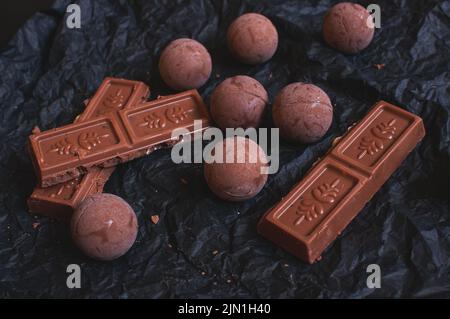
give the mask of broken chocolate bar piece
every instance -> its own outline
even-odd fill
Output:
[[[42,187],[36,187],[28,200],[29,213],[40,214],[50,217],[68,221],[73,213],[76,206],[84,200],[88,196],[93,194],[102,192],[106,182],[116,167],[109,168],[97,168],[84,175],[78,177],[69,181],[44,188]]]
[[[29,141],[31,154],[40,185],[46,187],[76,178],[97,167],[110,167],[147,154],[162,145],[173,144],[181,137],[172,137],[172,130],[184,128],[192,134],[196,131],[202,131],[209,126],[209,117],[204,102],[196,90],[192,90],[144,103],[140,106],[127,110],[122,110],[114,114],[110,113],[88,121],[68,125],[44,132],[38,132],[30,136]],[[194,123],[198,123],[198,128]]]
[[[277,205],[265,214],[259,222],[257,228],[259,233],[304,261],[311,263],[319,259],[323,251],[343,230],[373,196],[406,157],[424,137],[425,131],[421,118],[389,103],[380,100],[373,108],[359,123],[347,132],[327,154],[323,159],[313,166],[301,182],[296,185]]]
[[[115,168],[112,167],[108,168],[97,168],[87,174],[80,176],[75,179],[46,188],[36,187],[28,200],[29,211],[32,213],[42,214],[50,217],[68,220],[72,214],[74,207],[88,196],[92,194],[102,192],[104,185]],[[86,108],[83,113],[76,118],[75,122],[80,122],[106,114],[110,112],[116,112],[122,109],[132,107],[140,104],[148,98],[150,92],[148,86],[141,82],[115,78],[105,78],[95,94],[86,104]]]

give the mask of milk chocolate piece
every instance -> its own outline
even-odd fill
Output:
[[[28,200],[28,205],[30,213],[41,214],[49,217],[56,218],[68,221],[77,205],[83,201],[89,195],[97,193],[101,193],[106,182],[116,167],[109,168],[97,168],[84,175],[78,177],[72,180],[45,188],[41,187],[36,187]]]
[[[219,161],[207,162],[204,165],[204,177],[210,189],[220,198],[231,201],[243,201],[253,197],[261,191],[265,184],[268,177],[266,172],[267,158],[263,149],[253,140],[239,136],[231,136],[219,142],[215,145],[215,156],[218,157],[218,150],[222,155]],[[226,161],[231,156],[232,162]]]
[[[279,127],[281,136],[293,142],[306,143],[314,143],[321,139],[326,133],[331,126],[333,115],[333,108],[330,100],[327,94],[319,87],[310,83],[295,82],[284,87],[276,96],[272,110],[274,124]]]
[[[241,127],[245,129],[252,127],[258,127],[261,123],[263,118],[263,114],[269,99],[267,91],[264,88],[258,81],[248,76],[242,75],[238,75],[226,79],[215,88],[211,96],[210,109],[211,116],[219,128],[225,130],[228,128],[237,128]]]
[[[198,120],[201,127],[197,130],[202,131],[209,125],[209,117],[205,106],[201,97],[196,90],[192,90],[144,103],[138,107],[109,114],[81,123],[75,123],[44,132],[35,133],[29,137],[31,154],[40,185],[46,187],[75,178],[97,167],[110,167],[142,156],[167,143],[172,144],[180,137],[172,137],[172,130],[179,128],[185,128],[191,134],[198,128],[194,126],[194,121]]]
[[[179,91],[201,87],[210,77],[212,66],[211,56],[205,47],[199,42],[195,40],[186,38],[183,38],[172,41],[163,51],[159,61],[159,69],[161,76],[165,83],[173,89]]]
[[[36,187],[28,200],[29,211],[32,213],[42,214],[50,217],[64,219],[69,219],[75,206],[82,201],[89,195],[96,193],[102,192],[104,185],[115,168],[112,167],[108,168],[95,168],[92,172],[63,183],[46,188]],[[140,104],[148,98],[149,94],[149,88],[142,82],[109,77],[104,80],[92,99],[87,100],[84,112],[76,118],[75,122],[81,122],[102,115]]]
[[[138,229],[138,221],[135,213],[129,204],[121,198],[115,195],[103,193],[105,194],[95,194],[86,198],[76,209],[71,220],[71,235],[75,243],[84,253],[92,258],[100,260],[113,260],[125,254],[131,247],[135,241]]]
[[[323,27],[323,36],[325,41],[332,47],[346,54],[355,54],[367,47],[373,39],[375,29],[374,27],[373,20],[367,9],[360,5],[355,3],[346,2],[342,2],[335,5],[329,9],[324,18]]]
[[[229,27],[227,33],[227,40],[228,46],[232,54],[241,62],[254,65],[266,62],[274,55],[278,45],[278,34],[277,30],[271,21],[266,17],[257,13],[247,13],[235,19]]]
[[[258,232],[267,238],[304,261],[311,263],[318,260],[324,250],[343,230],[371,198],[426,134],[421,118],[400,108],[380,100],[373,108],[359,123],[345,134],[320,162],[313,166],[302,181],[296,185],[282,201],[264,215],[258,225]]]

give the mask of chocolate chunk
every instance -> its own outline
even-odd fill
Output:
[[[51,130],[31,135],[29,139],[31,155],[38,177],[40,186],[46,187],[76,178],[81,175],[98,167],[110,167],[148,154],[155,149],[178,142],[172,136],[172,130],[179,128],[185,128],[191,134],[195,131],[194,121],[198,120],[202,124],[200,130],[207,128],[209,124],[209,119],[207,111],[202,99],[196,90],[192,90],[144,103],[140,106],[127,110],[122,110],[117,113],[110,113],[92,120],[68,125]]]
[[[96,168],[84,175],[70,181],[65,182],[46,188],[36,187],[28,200],[28,205],[30,213],[36,213],[69,221],[75,207],[89,195],[102,192],[104,185],[114,170],[114,166],[110,168]],[[141,82],[107,77],[102,83],[93,97],[86,101],[86,108],[82,114],[78,116],[75,122],[82,122],[106,114],[139,105],[146,100],[150,93],[148,86]],[[33,130],[33,134],[38,134],[41,130]]]
[[[258,225],[259,233],[304,261],[311,263],[319,259],[323,251],[344,229],[356,216],[424,136],[425,130],[421,118],[400,108],[380,100],[360,122],[345,134],[321,161],[317,163],[297,185],[272,209],[263,216]]]

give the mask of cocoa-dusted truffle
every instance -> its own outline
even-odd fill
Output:
[[[328,130],[332,122],[333,110],[330,99],[324,91],[315,85],[298,82],[284,87],[278,94],[275,99],[272,112],[275,125],[280,128],[280,135],[287,139],[297,142],[306,143],[312,143],[318,141]]]
[[[276,29],[270,20],[261,14],[253,13],[248,13],[239,17],[229,26],[227,34],[227,40],[229,48],[233,55],[239,60],[244,63],[255,65],[265,62],[273,56],[278,46],[278,34]]]
[[[159,68],[161,76],[165,83],[173,89],[176,90],[186,90],[200,87],[207,81],[210,76],[212,68],[212,64],[210,55],[204,46],[200,43],[194,40],[186,38],[182,38],[173,41],[164,49],[160,57],[159,64]]]
[[[136,238],[138,225],[136,216],[132,208],[120,197],[110,194],[102,193],[104,194],[97,194],[87,197],[76,209],[72,217],[71,224],[71,231],[72,237],[76,245],[87,255],[95,259],[104,260],[111,260],[119,257],[126,253],[133,244]]]
[[[204,168],[204,175],[209,188],[220,198],[231,201],[242,201],[251,198],[261,191],[267,180],[267,172],[268,166],[266,154],[262,148],[255,142],[247,138],[235,136],[224,139],[224,140],[217,143],[213,151],[215,159],[219,158],[222,162],[205,163]],[[226,161],[227,157],[233,161],[231,163]]]
[[[264,110],[268,102],[268,94],[262,85],[256,80],[250,77],[240,75],[226,79],[214,89],[211,97],[210,108],[211,116],[221,129],[243,127],[241,128],[257,127],[260,125],[263,115]]]
[[[323,24],[323,35],[326,42],[332,47],[344,53],[353,54],[362,50],[369,45],[373,38],[374,32],[374,27],[372,19],[369,19],[370,14],[365,8],[358,4],[346,2],[342,2],[337,4],[330,9],[325,16]]]

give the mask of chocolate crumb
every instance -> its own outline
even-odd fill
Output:
[[[157,224],[159,221],[159,215],[152,215],[151,218],[151,222],[152,220],[153,224]]]
[[[41,131],[38,126],[35,126],[32,131],[32,134],[37,134],[41,132]]]

